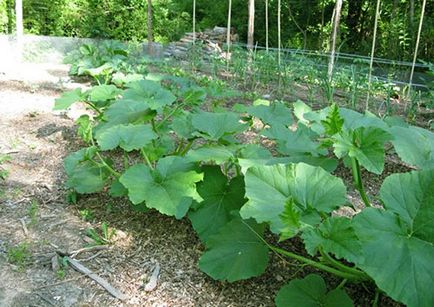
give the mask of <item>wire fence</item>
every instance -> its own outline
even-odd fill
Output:
[[[150,55],[148,43],[119,42],[111,40],[67,37],[60,37],[29,35],[24,35],[22,39],[22,58],[18,59],[17,48],[17,42],[14,35],[0,35],[0,67],[12,66],[19,60],[29,63],[62,63],[66,55],[83,44],[92,44],[97,45],[109,42],[118,42],[129,48],[134,47],[134,56],[141,57]],[[268,48],[268,53],[265,47],[255,45],[253,58],[257,63],[258,74],[270,74],[270,64],[275,71],[296,65],[300,68],[304,65],[316,71],[320,75],[327,71],[328,60],[331,55],[327,52],[321,52],[317,51],[286,48],[281,49],[281,67],[277,67],[277,48]],[[408,84],[412,62],[397,61],[381,58],[374,58],[374,65],[373,76],[376,80],[395,84],[399,86],[404,86]],[[368,69],[370,57],[365,56],[336,52],[335,75],[356,68],[358,73],[364,73]],[[433,77],[427,74],[430,65],[422,63],[416,63],[416,70],[412,82],[412,86],[419,89],[426,90],[429,83],[433,81]],[[247,44],[238,43],[231,46],[235,59],[235,53],[239,60],[243,58],[248,59]],[[165,51],[171,46],[156,43],[152,43],[152,54],[154,58],[162,60],[165,56]],[[225,60],[220,59],[219,61],[214,61],[212,65],[219,69],[223,69],[227,67]],[[190,49],[185,56],[187,60],[192,58]],[[260,72],[262,65],[267,71]],[[232,59],[231,65],[238,65]],[[264,59],[268,54],[268,58]]]

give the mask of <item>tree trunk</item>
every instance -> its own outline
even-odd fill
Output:
[[[148,4],[147,13],[147,33],[148,45],[148,49],[149,55],[152,55],[153,53],[153,23],[152,4],[152,0],[147,0],[147,6]]]
[[[346,19],[346,23],[348,27],[348,36],[347,38],[348,44],[351,49],[355,49],[359,43],[360,42],[359,35],[359,31],[358,27],[360,20],[362,9],[363,1],[361,0],[350,0],[348,3],[348,14]]]
[[[232,0],[229,0],[228,7],[228,15],[227,26],[226,49],[226,68],[228,72],[229,70],[230,50],[231,40],[231,18],[232,4]]]
[[[7,32],[8,34],[12,34],[13,33],[14,21],[13,13],[14,7],[14,1],[12,0],[7,0],[6,9],[7,17],[8,21],[7,26]]]
[[[278,14],[277,18],[278,24],[278,65],[280,68],[281,62],[281,0],[278,0]],[[280,78],[279,79],[280,81]]]
[[[301,27],[296,20],[294,15],[292,13],[291,7],[289,2],[288,4],[288,9],[289,15],[291,19],[302,34],[303,36],[303,49],[306,49],[307,43],[307,31],[302,29]]]
[[[248,28],[247,47],[250,49],[252,49],[254,44],[254,27],[255,7],[255,0],[249,0],[249,4],[248,11],[249,9],[248,22]]]
[[[195,44],[196,38],[196,0],[193,0],[193,17],[192,15],[193,21],[193,45]]]
[[[15,2],[16,22],[16,37],[17,45],[16,50],[17,48],[17,54],[19,62],[23,61],[22,60],[23,46],[23,4],[22,0],[16,0]]]
[[[268,20],[268,0],[265,0],[265,28],[266,34],[265,32],[266,38],[266,50],[268,53],[269,45],[269,37]]]

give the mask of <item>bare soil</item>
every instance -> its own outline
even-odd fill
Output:
[[[80,197],[75,205],[67,204],[64,183],[66,178],[63,169],[63,158],[70,152],[80,148],[73,121],[70,117],[76,117],[80,110],[68,116],[53,114],[50,110],[64,86],[56,81],[43,85],[9,80],[0,82],[0,154],[8,154],[12,159],[1,166],[10,172],[6,181],[0,181],[0,306],[200,306],[273,306],[274,297],[280,287],[294,277],[302,277],[315,271],[307,267],[301,267],[270,253],[270,264],[265,274],[260,277],[232,284],[214,281],[198,269],[197,262],[204,248],[197,238],[188,220],[176,220],[152,211],[145,213],[134,211],[127,200],[109,198],[104,194],[96,194]],[[74,251],[95,243],[86,236],[88,229],[100,229],[103,222],[116,232],[107,249],[81,253],[76,258],[128,297],[125,301],[118,300],[89,278],[69,267],[55,267],[51,262],[57,251]],[[357,306],[369,306],[374,298],[375,290],[371,285],[349,285],[346,289],[355,301]],[[148,293],[144,289],[157,263],[161,268],[157,287]],[[285,247],[298,252],[303,252],[302,244],[297,240],[285,242]],[[374,177],[367,188],[375,195],[378,191],[381,178]],[[18,247],[24,247],[24,260],[18,263],[11,253]],[[380,296],[380,306],[399,306],[384,296]],[[318,272],[326,278],[330,286],[335,286],[340,282],[329,275]],[[60,70],[58,78],[66,78],[66,70]],[[358,198],[354,192],[351,197]]]

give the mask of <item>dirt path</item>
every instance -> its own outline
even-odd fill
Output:
[[[214,281],[198,269],[197,262],[203,248],[186,220],[177,221],[153,212],[144,213],[132,211],[127,199],[115,201],[102,195],[93,195],[80,198],[76,205],[69,205],[66,201],[66,192],[63,187],[65,179],[62,163],[68,152],[79,149],[72,119],[51,112],[54,100],[62,92],[57,81],[35,83],[28,80],[2,80],[0,84],[0,155],[11,158],[1,166],[9,172],[7,179],[0,182],[0,306],[272,306],[275,292],[288,276],[284,274],[265,274],[260,278],[234,284],[227,284]],[[114,298],[106,291],[88,278],[67,266],[52,266],[56,250],[72,251],[85,247],[94,242],[86,234],[89,229],[100,230],[103,222],[115,231],[107,249],[79,254],[76,258],[128,297],[122,302]],[[143,291],[157,263],[161,268],[157,288],[150,292]],[[270,267],[270,271],[283,271],[284,262],[274,261]]]

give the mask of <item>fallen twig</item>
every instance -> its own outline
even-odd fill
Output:
[[[67,261],[72,268],[79,272],[84,274],[96,282],[109,292],[111,295],[121,300],[124,300],[128,297],[122,293],[118,290],[109,284],[106,280],[94,273],[89,269],[83,265],[78,261],[69,257],[66,257]]]
[[[89,257],[84,259],[81,259],[78,261],[85,262],[89,261],[97,257],[102,254],[103,251],[102,250],[93,255]]]
[[[47,303],[52,306],[56,306],[56,304],[51,301],[51,300],[40,293],[36,293],[36,295],[40,297],[41,299]]]
[[[148,292],[152,291],[157,287],[158,279],[160,272],[160,267],[159,263],[157,263],[154,269],[151,277],[147,284],[145,286],[144,290]]]
[[[25,222],[24,219],[20,219],[20,222],[22,226],[23,231],[26,237],[30,234],[29,233]]]
[[[63,257],[68,256],[72,258],[75,258],[78,254],[87,252],[91,252],[98,251],[106,250],[110,247],[106,245],[95,245],[97,246],[93,246],[81,248],[77,250],[73,251],[70,252],[57,249],[56,252],[58,254]]]

